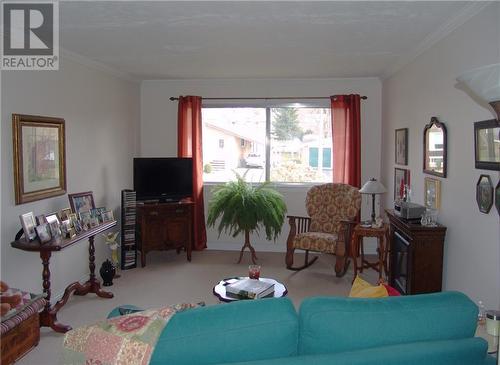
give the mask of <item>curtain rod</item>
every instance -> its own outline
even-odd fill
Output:
[[[330,99],[330,97],[232,97],[220,98],[208,97],[206,98],[201,98],[204,100],[284,100],[291,99],[295,100],[314,99]],[[169,100],[171,101],[175,101],[180,99],[177,97],[170,97]],[[363,100],[367,100],[367,96],[361,96],[362,101]]]

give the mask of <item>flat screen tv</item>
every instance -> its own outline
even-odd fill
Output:
[[[186,197],[192,196],[193,181],[192,162],[192,158],[134,158],[134,189],[136,192],[138,200],[178,201]]]

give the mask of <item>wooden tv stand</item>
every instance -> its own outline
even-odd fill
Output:
[[[141,256],[141,266],[144,267],[146,263],[146,254],[151,251],[176,249],[178,254],[183,248],[187,254],[187,260],[191,262],[192,238],[193,202],[181,202],[177,203],[159,203],[137,204],[137,218],[139,237],[139,249]]]

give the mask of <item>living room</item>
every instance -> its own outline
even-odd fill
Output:
[[[496,118],[493,109],[458,83],[457,78],[472,69],[500,62],[500,2],[439,2],[425,5],[414,2],[385,4],[347,3],[301,4],[287,11],[285,4],[264,2],[257,5],[230,3],[147,3],[133,2],[120,5],[120,12],[109,3],[59,3],[61,49],[58,71],[2,71],[1,202],[1,279],[11,286],[35,293],[43,292],[39,255],[10,247],[20,227],[19,216],[31,211],[37,214],[57,211],[69,206],[67,194],[17,205],[14,192],[12,114],[41,115],[65,119],[67,193],[92,191],[96,206],[106,206],[120,216],[120,190],[133,187],[133,157],[177,157],[178,102],[168,98],[194,94],[206,98],[295,97],[298,101],[302,98],[349,94],[367,96],[361,103],[361,184],[374,177],[388,190],[376,200],[377,215],[385,216],[384,209],[394,209],[394,167],[403,167],[411,172],[411,201],[424,204],[423,139],[425,127],[434,116],[447,127],[447,177],[439,178],[441,194],[438,222],[447,227],[444,247],[442,289],[460,291],[489,309],[500,308],[500,235],[499,212],[494,207],[486,214],[478,210],[475,187],[481,174],[489,175],[495,188],[500,178],[499,171],[474,168],[474,122]],[[186,265],[196,266],[207,255],[218,255],[220,275],[244,275],[250,262],[246,253],[242,264],[234,264],[244,239],[221,234],[208,226],[206,251],[194,251],[191,264],[181,255],[166,253],[148,256],[147,267],[124,271],[115,281],[113,305],[93,296],[72,297],[60,312],[60,318],[74,326],[105,318],[110,309],[122,303],[148,307],[190,301],[214,303],[212,278],[203,278],[206,266],[200,266],[187,284],[179,275],[174,288],[181,291],[186,284],[193,288],[191,296],[184,290],[181,296],[168,294],[167,299],[176,302],[160,303],[161,296],[137,299],[133,293],[139,286],[143,295],[156,289],[144,284],[140,271],[169,265],[182,271]],[[68,283],[88,279],[88,246],[80,243],[51,256],[52,300],[60,299]],[[293,275],[285,266],[286,243],[289,227],[286,221],[276,242],[266,240],[263,233],[250,235],[264,275]],[[347,295],[353,277],[352,270],[338,279],[328,261],[322,261],[294,275],[299,282],[289,286],[289,296],[296,302],[292,288],[321,277],[323,289],[315,294]],[[305,197],[312,184],[277,184],[273,185],[284,197],[288,215],[306,215]],[[44,346],[60,346],[49,351],[59,352],[63,336],[43,327],[41,344],[20,363],[33,364]],[[395,129],[408,128],[408,165],[395,165]],[[96,236],[96,268],[111,255],[102,238]],[[66,313],[88,307],[96,314],[81,321]],[[362,198],[361,219],[370,219],[371,199]],[[204,186],[205,217],[207,213],[214,182]],[[376,245],[371,240],[365,248],[375,254]],[[379,21],[363,24],[371,15]],[[280,270],[268,267],[280,261]],[[323,46],[337,50],[317,51]],[[162,29],[162,16],[169,20]],[[335,14],[343,14],[347,19],[338,19]],[[318,36],[318,46],[310,41]],[[259,40],[263,48],[253,48]],[[285,38],[289,32],[296,38]]]

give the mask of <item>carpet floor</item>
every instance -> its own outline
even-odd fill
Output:
[[[223,278],[234,276],[246,276],[250,262],[249,254],[246,252],[241,264],[236,263],[239,253],[235,251],[224,251],[207,250],[193,253],[192,263],[188,263],[182,253],[178,255],[173,251],[150,253],[147,257],[146,267],[123,271],[120,278],[114,280],[114,285],[104,289],[114,293],[113,299],[103,299],[91,294],[82,297],[73,295],[57,315],[61,323],[70,325],[74,328],[105,318],[114,307],[124,304],[131,304],[145,308],[151,308],[184,302],[198,302],[203,301],[208,305],[218,303],[218,299],[212,293],[213,286]],[[334,271],[335,257],[323,254],[313,266],[299,272],[290,271],[285,268],[284,253],[257,252],[258,262],[262,267],[261,276],[273,278],[285,284],[288,290],[288,296],[297,308],[303,299],[310,296],[348,296],[353,278],[352,264],[344,277],[336,278]],[[23,365],[54,365],[59,364],[64,335],[55,332],[45,326],[41,331],[40,344],[17,363]],[[364,270],[363,277],[371,283],[376,283],[378,275],[374,270]],[[296,263],[303,263],[303,256],[296,254]]]

